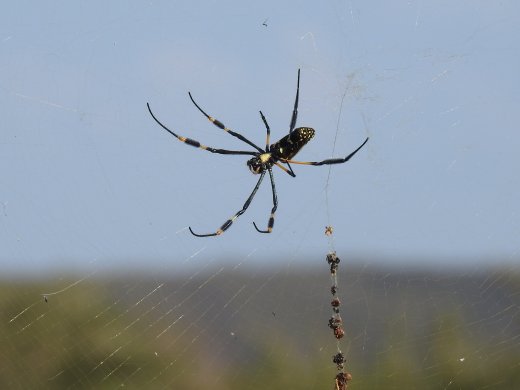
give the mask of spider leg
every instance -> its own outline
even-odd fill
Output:
[[[157,119],[151,110],[150,105],[147,103],[148,110],[155,121],[164,129],[174,136],[180,141],[194,147],[206,150],[212,153],[232,155],[250,155],[254,156],[258,153],[250,151],[237,151],[222,149],[213,148],[205,145],[203,145],[199,142],[195,140],[178,135],[168,128]]]
[[[211,122],[216,126],[223,130],[227,132],[231,135],[237,138],[253,147],[262,153],[264,151],[251,141],[249,140],[245,137],[238,133],[233,131],[225,126],[223,123],[207,114],[194,100],[191,94],[191,92],[188,92],[190,98],[193,103],[204,116]]]
[[[300,69],[298,69],[297,85],[297,89],[294,106],[290,124],[289,133],[290,134],[294,129],[296,124],[298,112],[299,95],[300,73]],[[296,176],[292,168],[288,162],[287,163],[287,167],[288,165],[290,171],[290,175],[294,177]]]
[[[346,162],[352,157],[367,143],[369,138],[367,137],[365,141],[355,150],[346,157],[344,158],[339,158],[327,159],[320,162],[307,162],[297,161],[279,158],[279,160],[285,163],[289,163],[305,165],[329,165],[345,163]]]
[[[246,211],[254,197],[265,175],[265,169],[260,175],[260,177],[257,183],[252,192],[244,204],[241,210],[236,213],[221,226],[216,232],[207,234],[197,234],[189,227],[190,232],[195,236],[200,237],[207,237],[220,235],[230,227],[234,221],[236,219]]]
[[[260,230],[257,226],[255,222],[253,222],[253,224],[256,230],[260,233],[271,233],[274,225],[275,212],[276,212],[278,204],[276,191],[273,174],[271,168],[268,168],[271,183],[273,200],[273,208],[272,208],[270,217],[268,222],[268,226],[267,230]]]
[[[291,133],[294,129],[297,120],[298,110],[299,93],[300,73],[300,69],[298,69],[297,88],[296,96],[292,115],[290,124],[289,133]]]
[[[275,162],[274,165],[275,165],[291,176],[294,177],[296,177],[295,173],[293,171],[289,164],[289,166],[290,170],[284,167],[284,166],[277,162]]]
[[[288,167],[290,172],[288,172],[292,177],[296,177],[296,176],[291,166],[287,161],[286,163]]]
[[[269,153],[270,149],[269,150],[270,144],[270,130],[269,126],[265,117],[261,111],[259,111],[262,119],[266,128],[266,145],[265,152],[268,153]]]
[[[296,176],[289,162],[284,162],[286,163],[288,167],[290,172],[289,174],[293,177],[295,177]]]

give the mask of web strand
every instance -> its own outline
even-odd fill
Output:
[[[345,371],[345,357],[341,350],[340,339],[345,335],[342,319],[340,315],[340,308],[341,302],[338,296],[338,282],[337,273],[340,260],[336,254],[334,242],[333,226],[331,220],[331,216],[329,198],[329,189],[332,166],[329,165],[325,188],[325,197],[327,221],[327,225],[325,228],[325,234],[328,239],[328,252],[326,259],[330,267],[331,281],[332,284],[331,289],[332,299],[331,303],[332,310],[332,314],[329,320],[329,327],[333,330],[333,334],[336,340],[337,352],[331,359],[336,366],[338,372],[335,378],[335,390],[346,390],[348,381],[352,379],[351,374]],[[343,106],[349,88],[348,84],[342,96],[338,116],[331,155],[332,159],[335,154],[336,147]]]

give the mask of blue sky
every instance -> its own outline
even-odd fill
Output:
[[[520,15],[517,2],[425,1],[235,2],[47,2],[5,3],[0,19],[0,260],[6,273],[82,267],[103,264],[116,269],[140,268],[155,264],[185,264],[196,253],[208,265],[213,259],[234,258],[275,264],[302,261],[328,247],[322,231],[329,222],[335,227],[335,245],[340,252],[369,261],[375,259],[469,263],[494,262],[518,263],[520,246],[520,219],[518,213],[520,136],[518,132]],[[287,133],[295,91],[297,68],[302,71],[298,125],[315,127],[317,137],[301,151],[297,159],[314,161],[348,154],[369,135],[370,143],[345,165],[329,168],[296,166],[296,179],[275,170],[279,204],[273,235],[258,235],[251,223],[267,224],[272,202],[267,180],[247,212],[221,238],[197,239],[186,230],[188,225],[198,232],[212,232],[240,208],[257,181],[247,168],[245,157],[213,155],[181,144],[155,124],[145,108],[148,101],[159,119],[178,133],[215,147],[241,149],[245,146],[209,123],[188,100],[188,90],[207,112],[261,145],[266,135],[258,110],[265,113],[275,141]]]

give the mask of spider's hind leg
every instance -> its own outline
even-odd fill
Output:
[[[304,165],[312,165],[316,166],[323,165],[331,165],[344,163],[348,161],[368,142],[369,138],[367,137],[363,143],[356,149],[344,158],[332,158],[317,162],[302,161],[298,161],[287,159],[279,158],[280,162],[288,163]]]
[[[294,129],[296,124],[298,113],[299,94],[300,74],[300,69],[298,69],[297,88],[297,89],[294,106],[290,124],[289,133],[290,134]]]
[[[191,94],[191,92],[188,92],[190,98],[192,102],[201,113],[211,122],[216,126],[221,129],[233,136],[248,144],[260,152],[264,151],[254,143],[248,139],[244,136],[228,128],[221,122],[215,118],[209,115],[196,103]]]

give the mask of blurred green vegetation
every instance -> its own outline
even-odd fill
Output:
[[[189,278],[115,277],[111,279],[88,279],[68,288],[75,281],[1,281],[0,286],[0,389],[89,388],[260,389],[332,389],[336,371],[330,357],[336,353],[336,343],[327,324],[330,313],[330,281],[326,273],[251,273],[228,270]],[[347,370],[353,374],[350,389],[520,389],[520,278],[517,273],[497,271],[477,274],[382,271],[351,267],[340,279],[341,312],[347,333],[341,344],[347,357]],[[65,289],[44,302],[42,294]]]

